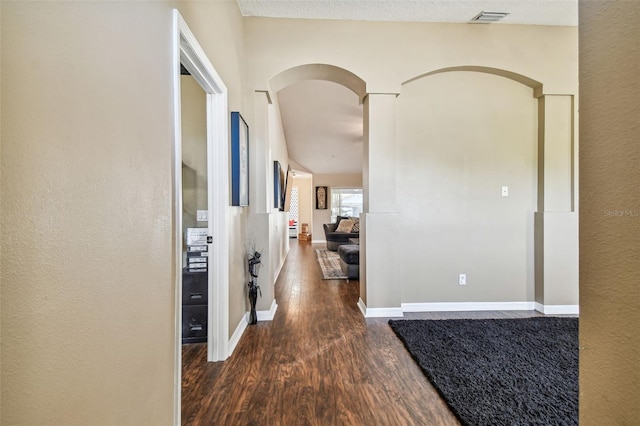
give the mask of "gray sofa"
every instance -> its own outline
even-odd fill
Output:
[[[342,219],[353,219],[349,217],[338,216],[336,223],[325,224],[323,225],[327,244],[327,249],[333,251],[337,251],[339,246],[343,245],[350,244],[349,239],[352,238],[359,238],[359,232],[352,232],[348,233],[342,232],[335,232],[338,225]]]

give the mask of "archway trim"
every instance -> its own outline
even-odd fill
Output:
[[[326,64],[305,64],[290,68],[281,72],[275,76],[269,81],[271,90],[275,93],[294,83],[306,80],[318,80],[331,81],[341,85],[347,88],[356,94],[361,103],[366,94],[366,82],[355,74],[343,68],[337,66]]]
[[[459,66],[443,68],[419,75],[403,82],[402,85],[404,85],[428,76],[448,72],[462,71],[479,72],[504,77],[520,83],[533,89],[533,95],[536,99],[543,95],[543,87],[542,83],[523,75],[510,71],[497,68],[481,66],[465,65],[463,66]]]

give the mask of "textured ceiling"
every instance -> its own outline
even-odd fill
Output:
[[[469,22],[473,17],[482,11],[501,12],[511,13],[498,24],[521,24],[544,25],[577,26],[578,20],[578,0],[237,0],[243,16],[290,18],[358,20],[369,21],[436,22],[463,23]]]

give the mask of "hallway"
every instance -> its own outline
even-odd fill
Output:
[[[357,281],[323,280],[312,243],[291,240],[291,248],[275,287],[276,300],[279,306],[273,321],[248,326],[232,356],[224,362],[206,364],[206,344],[183,345],[182,423],[188,425],[458,425],[457,421],[390,329],[385,318],[364,318],[357,306],[359,293]],[[496,317],[532,316],[534,312],[468,312],[464,313],[427,313],[404,315],[411,318]]]

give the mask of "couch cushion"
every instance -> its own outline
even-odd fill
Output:
[[[341,245],[338,249],[338,253],[340,257],[345,263],[350,264],[359,264],[359,245],[346,244],[348,245]]]
[[[351,219],[350,217],[346,216],[337,216],[336,223],[338,223],[339,224],[342,219]]]
[[[354,221],[350,219],[342,219],[339,223],[338,227],[336,228],[336,232],[341,232],[350,233],[354,223]]]
[[[358,238],[360,234],[354,233],[332,232],[328,232],[326,236],[327,241],[343,242],[347,243],[350,238]]]

